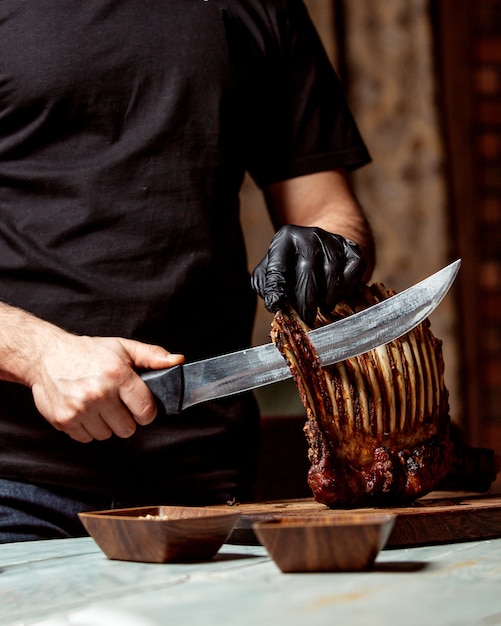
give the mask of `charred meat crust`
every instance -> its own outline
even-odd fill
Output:
[[[308,454],[311,465],[307,480],[316,500],[329,506],[353,506],[361,504],[404,503],[422,496],[441,485],[449,483],[463,489],[486,490],[496,475],[493,452],[466,446],[457,435],[457,428],[451,426],[447,390],[444,383],[444,365],[440,341],[432,334],[428,319],[406,335],[386,345],[354,358],[323,368],[307,333],[309,329],[291,308],[277,313],[272,323],[271,338],[287,361],[307,414],[304,430],[309,447]],[[317,315],[316,327],[352,314],[394,294],[380,283],[371,286],[361,285],[347,301],[338,304],[330,316]]]

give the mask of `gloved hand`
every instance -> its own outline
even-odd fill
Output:
[[[317,312],[317,308],[324,312],[330,312],[343,294],[362,279],[367,267],[357,244],[339,235],[333,234],[317,227],[304,227],[287,224],[276,233],[264,258],[255,269],[252,276],[252,288],[263,298],[266,309],[271,312],[276,312],[287,302],[295,309],[306,324],[313,325]]]

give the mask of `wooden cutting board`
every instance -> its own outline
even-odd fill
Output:
[[[455,492],[434,492],[416,501],[412,506],[380,508],[335,509],[335,513],[370,513],[376,511],[396,514],[397,518],[386,548],[406,547],[430,544],[443,543],[492,538],[501,536],[501,495],[483,495]],[[234,544],[259,544],[252,528],[254,522],[293,516],[329,515],[333,510],[311,499],[294,499],[269,502],[242,504],[225,507],[233,511],[238,510],[241,516],[228,542]]]

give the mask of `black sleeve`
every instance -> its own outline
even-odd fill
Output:
[[[262,57],[255,67],[254,94],[249,97],[249,171],[260,187],[282,180],[325,170],[344,168],[350,170],[368,163],[370,157],[344,96],[342,87],[304,5],[302,0],[289,0],[285,2],[270,2],[275,11],[267,10],[267,19],[260,22],[266,32],[259,35],[259,42],[254,28],[254,52]]]

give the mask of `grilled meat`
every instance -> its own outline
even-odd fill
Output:
[[[357,357],[323,368],[307,335],[308,328],[291,309],[277,313],[272,323],[271,337],[287,361],[307,413],[307,419],[304,430],[309,446],[310,469],[307,480],[316,500],[329,506],[351,506],[360,504],[401,503],[413,500],[446,483],[447,477],[454,474],[456,483],[465,483],[463,488],[472,489],[476,481],[485,490],[496,477],[493,452],[466,447],[457,434],[452,438],[447,389],[444,383],[444,366],[441,341],[433,336],[428,319],[405,336]],[[395,294],[378,283],[371,286],[361,285],[347,301],[338,304],[330,316],[317,315],[316,327],[347,316]]]

